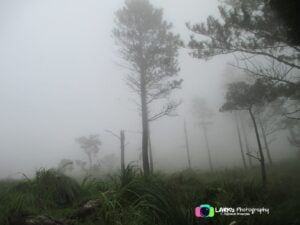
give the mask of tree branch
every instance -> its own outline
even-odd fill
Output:
[[[247,155],[259,161],[260,163],[261,161],[261,159],[249,153],[246,153]]]
[[[115,137],[120,140],[121,138],[121,137],[109,130],[104,130],[108,133],[109,133]]]
[[[180,102],[171,102],[169,103],[163,107],[163,109],[158,113],[149,118],[148,121],[151,122],[158,119],[159,118],[163,117],[164,116],[176,116],[178,115],[170,114],[182,103]]]

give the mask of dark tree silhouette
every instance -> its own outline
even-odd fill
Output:
[[[152,6],[148,0],[127,0],[124,7],[116,12],[116,26],[113,30],[113,35],[119,48],[123,61],[121,65],[129,71],[127,78],[127,84],[140,98],[140,108],[142,120],[142,149],[143,169],[146,176],[150,174],[150,169],[148,156],[149,132],[149,122],[153,121],[164,116],[172,114],[180,103],[173,101],[168,101],[169,96],[173,90],[180,87],[182,80],[175,80],[174,77],[179,73],[178,59],[178,47],[182,44],[178,35],[174,35],[171,30],[172,25],[163,19],[163,11]],[[151,112],[149,105],[158,100],[167,100],[160,112]]]

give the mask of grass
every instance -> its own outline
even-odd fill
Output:
[[[72,178],[66,176],[55,170],[38,170],[34,179],[12,180],[0,180],[0,225],[24,224],[24,218],[30,215],[47,215],[70,225],[102,225],[178,225],[219,224],[229,225],[234,221],[238,224],[248,225],[252,224],[261,225],[295,225],[300,224],[300,167],[298,162],[287,162],[278,164],[268,169],[268,185],[267,190],[262,190],[261,186],[259,170],[255,168],[247,171],[238,169],[219,171],[212,173],[204,173],[200,171],[187,170],[172,174],[157,173],[150,177],[143,177],[139,168],[129,165],[122,174],[116,174],[105,177],[97,178],[89,176],[76,181]],[[270,208],[270,215],[257,215],[242,217],[221,216],[217,215],[213,218],[195,218],[193,209],[201,203],[207,203],[215,207],[261,207]],[[87,213],[82,214],[82,206],[91,198],[101,203],[98,207]]]

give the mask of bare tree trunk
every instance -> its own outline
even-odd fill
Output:
[[[238,122],[237,112],[234,112],[235,119],[237,131],[238,135],[239,143],[241,154],[242,159],[243,163],[244,169],[247,169],[247,166],[245,157],[243,147],[241,138],[241,134],[239,126],[239,120]]]
[[[246,131],[244,126],[243,121],[240,120],[241,122],[242,133],[243,135],[246,148],[247,158],[248,158],[248,162],[251,168],[253,167],[253,164],[252,159],[250,155],[250,150],[247,136]]]
[[[205,125],[203,126],[203,130],[206,146],[206,147],[208,155],[210,170],[212,171],[214,170],[213,167],[211,156],[211,155],[208,139],[207,134],[207,130]]]
[[[149,127],[148,113],[147,100],[146,86],[144,74],[142,72],[141,77],[141,99],[142,119],[142,151],[143,167],[144,175],[146,176],[150,175],[150,171],[148,155],[148,151]]]
[[[125,169],[125,134],[124,130],[121,130],[120,133],[120,140],[121,156],[121,171],[123,172]]]
[[[268,160],[271,166],[273,163],[273,162],[270,151],[266,135],[264,127],[262,122],[259,118],[259,123],[262,133],[262,135],[266,151],[268,159]]]
[[[150,130],[148,131],[149,137],[149,155],[150,167],[150,171],[152,174],[154,170],[153,163],[153,155],[151,141]]]
[[[186,121],[184,121],[184,126],[185,140],[187,155],[189,169],[191,169],[191,162],[190,155],[189,144],[187,130],[186,125]]]
[[[262,180],[263,188],[267,187],[266,186],[267,180],[265,164],[264,156],[263,152],[259,135],[256,121],[252,111],[250,107],[249,112],[254,126],[257,142],[258,146],[260,155],[259,162],[260,160],[261,168]]]

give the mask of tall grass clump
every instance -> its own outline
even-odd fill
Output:
[[[48,170],[42,169],[37,171],[34,179],[24,179],[10,186],[0,193],[0,224],[18,224],[18,220],[31,214],[36,214],[44,212],[48,210],[70,206],[77,200],[81,193],[80,186],[72,179],[53,169]]]
[[[53,203],[57,206],[65,206],[70,205],[75,202],[79,195],[80,195],[81,191],[79,184],[71,178],[63,174],[58,171],[52,169],[48,170],[42,169],[38,171],[37,170],[35,180],[33,181],[34,189],[37,198],[49,203]]]

